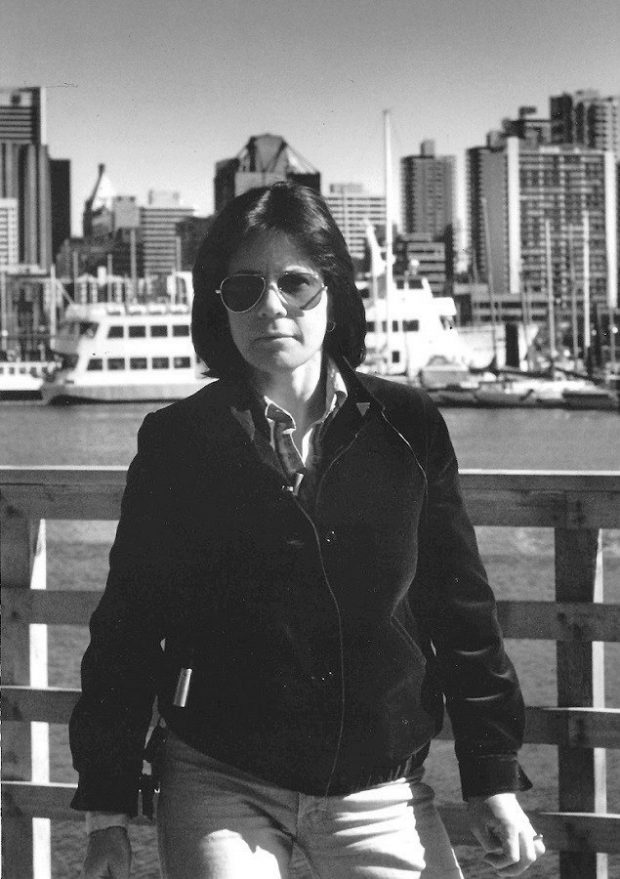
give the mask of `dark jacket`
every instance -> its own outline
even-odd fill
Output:
[[[350,396],[326,429],[313,490],[297,499],[289,489],[269,441],[266,421],[243,389],[222,380],[146,418],[139,434],[137,455],[130,466],[106,589],[91,622],[91,640],[82,664],[82,694],[69,725],[74,764],[80,775],[74,808],[135,813],[143,747],[155,695],[168,725],[184,740],[209,755],[279,785],[310,794],[344,793],[390,779],[424,759],[430,740],[441,728],[444,700],[452,720],[464,797],[529,787],[516,759],[523,728],[523,705],[514,670],[504,652],[494,601],[459,490],[456,458],[441,414],[421,390],[344,370]],[[172,696],[181,667],[194,668],[187,707],[172,707]]]

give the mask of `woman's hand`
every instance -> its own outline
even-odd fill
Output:
[[[83,870],[83,879],[129,879],[131,862],[131,848],[126,828],[114,826],[91,832],[88,838],[88,845]]]
[[[468,801],[468,807],[471,829],[486,853],[484,860],[494,867],[500,877],[510,877],[520,875],[546,851],[541,836],[537,834],[513,793],[500,793],[484,797],[471,797]]]

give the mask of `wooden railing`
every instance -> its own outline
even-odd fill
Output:
[[[559,851],[560,879],[605,879],[608,853],[620,854],[620,815],[606,813],[606,749],[620,749],[620,709],[604,705],[604,642],[620,642],[620,605],[603,603],[602,529],[620,529],[620,473],[569,473],[464,471],[461,479],[474,525],[549,528],[555,531],[555,601],[499,601],[500,616],[506,637],[556,641],[558,706],[528,708],[526,742],[557,745],[558,763],[557,810],[532,813],[532,823],[544,834],[547,847]],[[3,876],[7,879],[50,876],[49,819],[80,817],[68,808],[74,785],[49,782],[48,723],[66,723],[79,691],[47,687],[46,626],[64,624],[85,626],[99,598],[100,592],[46,591],[45,519],[117,519],[125,477],[125,468],[0,468],[1,566],[3,603],[2,642],[4,731],[3,736]],[[441,809],[454,844],[473,844],[461,803]]]

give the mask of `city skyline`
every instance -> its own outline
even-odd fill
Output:
[[[540,116],[547,116],[550,96],[592,87],[605,96],[620,92],[614,34],[620,30],[620,4],[613,0],[596,0],[585,6],[573,0],[511,3],[488,0],[416,2],[409,0],[314,2],[184,0],[174,6],[157,0],[129,4],[112,2],[98,9],[72,0],[24,3],[6,0],[2,14],[0,80],[3,86],[47,88],[47,140],[52,158],[72,160],[72,231],[80,234],[82,206],[95,184],[98,163],[104,163],[119,195],[133,195],[146,204],[148,189],[180,191],[183,201],[201,214],[212,212],[215,162],[237,154],[251,134],[279,134],[321,172],[324,194],[332,183],[361,182],[371,194],[383,194],[383,109],[392,111],[392,177],[398,206],[398,164],[400,157],[417,152],[421,140],[435,139],[437,154],[457,156],[458,216],[464,220],[465,149],[483,144],[487,130],[499,127],[503,117],[515,118],[521,105],[536,106]]]

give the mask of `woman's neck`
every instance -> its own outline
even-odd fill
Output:
[[[319,352],[319,356],[306,363],[300,368],[292,372],[286,371],[268,374],[262,373],[254,375],[253,380],[257,391],[262,395],[268,397],[292,415],[297,428],[296,433],[305,433],[306,428],[323,414],[325,403],[325,377],[323,367],[323,359]]]

